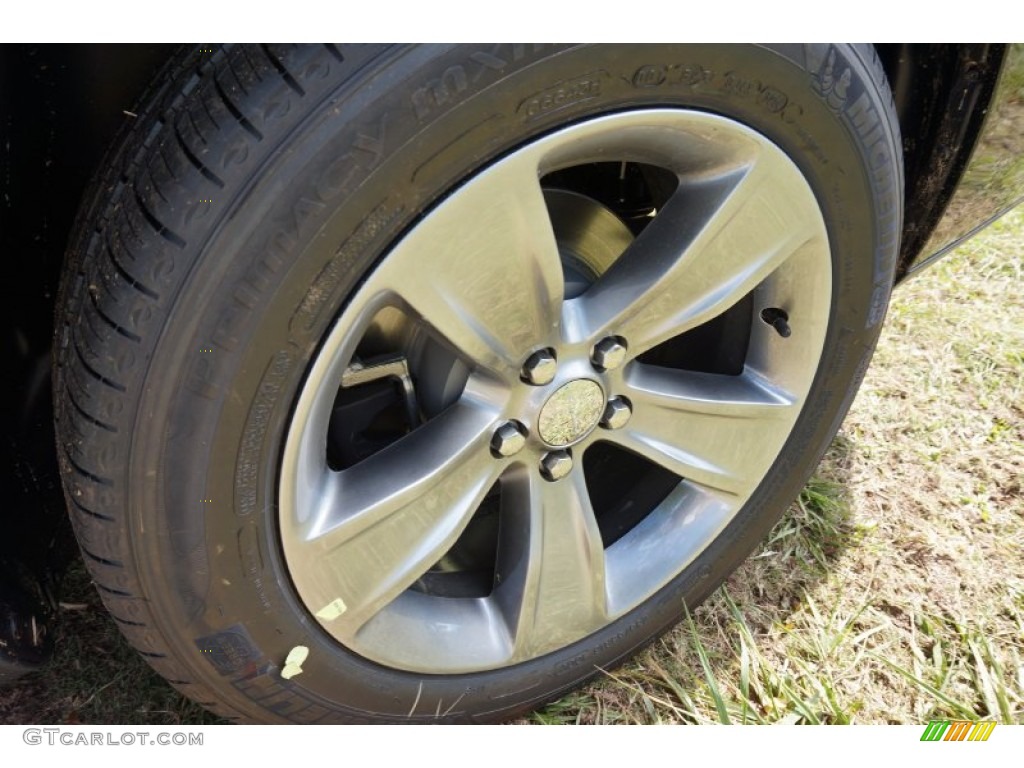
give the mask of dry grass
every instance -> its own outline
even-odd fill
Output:
[[[698,722],[920,723],[939,716],[995,719],[1004,723],[1024,723],[1024,286],[1024,209],[1016,210],[977,239],[897,290],[875,360],[848,418],[813,481],[753,557],[692,618],[623,669],[531,717],[538,722]]]
[[[535,722],[732,722],[919,723],[940,715],[1024,723],[1024,397],[1024,210],[1018,210],[967,246],[898,290],[873,367],[849,417],[813,481],[759,550],[695,615],[633,662],[528,718]],[[0,693],[0,722],[181,723],[209,722],[213,719],[165,685],[120,638],[80,573],[65,599],[85,607],[67,611],[58,635],[58,656],[46,671]]]

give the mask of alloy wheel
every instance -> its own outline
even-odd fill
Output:
[[[627,615],[687,567],[740,511],[767,476],[791,434],[817,372],[831,310],[831,256],[821,210],[801,171],[779,147],[751,129],[723,117],[682,109],[632,110],[584,121],[529,142],[462,182],[394,244],[343,309],[307,374],[288,431],[279,478],[280,536],[290,577],[301,600],[327,633],[347,649],[385,666],[422,673],[449,674],[510,667],[572,644]],[[601,162],[659,168],[674,184],[638,226],[573,192],[553,195],[547,179]],[[603,527],[585,457],[607,449],[611,462],[640,462],[670,479],[652,497],[639,470],[622,493],[643,509],[612,535]],[[742,305],[734,371],[708,370],[666,363],[661,351]],[[444,573],[463,586],[484,564],[482,586],[441,590]],[[568,224],[560,212],[576,205],[589,212]],[[361,421],[381,401],[377,421]]]

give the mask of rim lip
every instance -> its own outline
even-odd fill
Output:
[[[349,651],[368,660],[396,670],[430,674],[454,674],[504,669],[568,649],[589,636],[580,637],[527,659],[515,659],[507,663],[475,665],[448,669],[421,666],[413,661],[379,654],[371,647],[342,640],[314,614],[315,607],[306,600],[292,570],[285,529],[296,519],[303,520],[302,509],[294,503],[295,461],[309,435],[309,422],[323,400],[332,405],[340,380],[340,374],[354,354],[368,321],[383,308],[403,305],[401,296],[380,297],[364,303],[358,300],[374,276],[396,248],[446,200],[462,191],[487,170],[526,150],[560,136],[601,121],[667,115],[695,116],[724,123],[780,153],[794,168],[811,193],[824,237],[825,277],[828,294],[814,369],[806,377],[807,385],[782,443],[783,447],[773,457],[770,468],[735,507],[661,585],[624,610],[618,611],[591,635],[607,631],[684,573],[717,539],[759,493],[782,452],[789,447],[796,426],[800,424],[819,374],[824,343],[833,319],[832,299],[834,292],[831,241],[817,194],[800,166],[799,157],[791,157],[776,142],[757,129],[708,110],[691,107],[638,107],[595,114],[530,138],[499,154],[440,193],[414,224],[399,232],[349,294],[307,365],[303,380],[294,397],[276,483],[278,539],[282,559],[298,600],[327,636]],[[556,445],[541,441],[548,450],[584,450],[601,439],[597,423],[568,444]],[[643,519],[653,518],[664,506],[693,507],[692,499],[687,501],[687,480],[681,480],[663,501]],[[571,152],[542,168],[539,176],[586,162]],[[484,407],[492,400],[486,385],[474,392],[472,377],[464,394]],[[312,380],[329,381],[338,377],[337,386],[327,387],[328,397],[321,386],[310,396]],[[613,392],[598,375],[580,377],[595,382],[607,398]],[[760,291],[787,267],[783,264],[755,290]],[[760,324],[757,311],[753,312],[752,327]],[[514,462],[516,471],[526,468],[523,462]],[[554,392],[577,380],[563,381]],[[357,313],[349,318],[353,306],[361,304]],[[550,397],[539,401],[544,406]]]

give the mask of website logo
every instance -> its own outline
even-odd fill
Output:
[[[996,721],[962,721],[932,720],[927,725],[921,737],[920,741],[987,741],[996,725]]]

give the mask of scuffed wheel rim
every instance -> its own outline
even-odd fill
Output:
[[[749,501],[786,444],[815,380],[829,323],[832,300],[832,260],[822,212],[803,174],[780,148],[752,129],[720,116],[680,108],[626,111],[581,122],[524,145],[464,181],[394,244],[342,311],[307,373],[287,433],[279,483],[280,537],[289,575],[308,613],[342,646],[387,668],[447,675],[504,668],[542,656],[583,639],[635,609],[690,565]],[[635,238],[577,294],[569,291],[571,260],[556,236],[543,178],[565,169],[609,161],[650,165],[668,171],[678,184]],[[584,457],[598,445],[610,445],[674,475],[671,489],[625,532],[610,537],[600,526]],[[409,423],[395,439],[339,462],[329,449],[337,440],[339,396],[371,382],[392,384],[400,391]],[[728,375],[648,363],[651,351],[725,314],[741,302],[751,302],[740,371]],[[482,590],[448,593],[423,586],[462,542],[485,501],[499,509],[490,580]],[[391,357],[374,363],[364,355],[368,337],[392,344]]]

